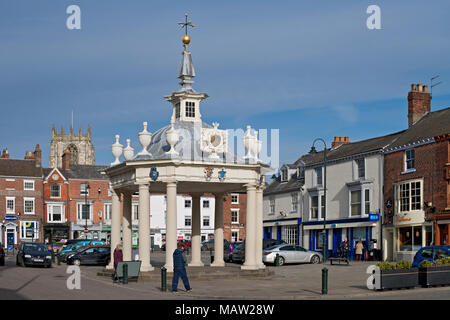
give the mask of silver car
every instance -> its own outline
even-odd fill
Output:
[[[279,265],[282,265],[286,263],[310,263],[315,264],[319,263],[323,261],[323,255],[319,253],[314,251],[310,251],[298,246],[287,244],[273,246],[268,248],[263,251],[263,263],[275,263],[276,255],[279,254]]]

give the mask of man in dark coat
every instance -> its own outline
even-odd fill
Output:
[[[187,293],[191,291],[191,289],[185,267],[187,263],[187,261],[186,257],[184,253],[185,248],[184,245],[180,245],[179,248],[174,251],[173,255],[174,271],[172,283],[172,292],[177,292],[178,282],[179,282],[179,278],[180,276],[182,280]]]
[[[116,282],[120,281],[119,280],[117,276],[117,272],[116,271],[118,263],[123,261],[123,253],[121,249],[121,246],[118,244],[115,249],[113,254],[114,260],[114,271],[115,269],[114,280]]]

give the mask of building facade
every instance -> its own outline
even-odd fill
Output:
[[[43,240],[43,228],[42,226],[44,221],[42,196],[43,192],[41,158],[41,149],[37,144],[34,152],[27,151],[24,159],[11,159],[7,149],[3,150],[0,160],[0,225],[1,229],[0,242],[3,247],[11,250],[19,246],[21,242],[39,242]]]

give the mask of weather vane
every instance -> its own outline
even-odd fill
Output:
[[[194,23],[193,25],[191,21],[188,21],[188,13],[186,13],[185,16],[185,22],[178,22],[178,24],[182,27],[180,28],[185,28],[185,35],[182,40],[185,45],[186,43],[186,45],[190,43],[190,38],[188,35],[188,26],[193,27],[194,27]]]

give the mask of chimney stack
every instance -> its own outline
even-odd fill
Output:
[[[4,159],[8,159],[10,156],[7,148],[5,149],[3,149],[2,153],[0,157],[0,158]]]
[[[66,170],[70,169],[70,153],[68,149],[66,149],[63,154],[62,157],[62,169]]]
[[[408,94],[408,127],[410,127],[419,120],[422,116],[431,111],[431,99],[432,99],[431,95],[428,91],[428,86],[420,84],[411,84],[411,90]]]
[[[33,155],[31,151],[26,151],[26,153],[24,159],[27,160],[32,160],[34,159]]]
[[[40,147],[38,143],[35,148],[35,151],[33,152],[33,156],[36,162],[36,167],[41,167],[42,161],[42,149],[41,151]]]
[[[334,149],[343,144],[349,143],[349,138],[348,136],[344,137],[340,137],[336,136],[335,135],[334,140],[331,145],[331,148]]]

